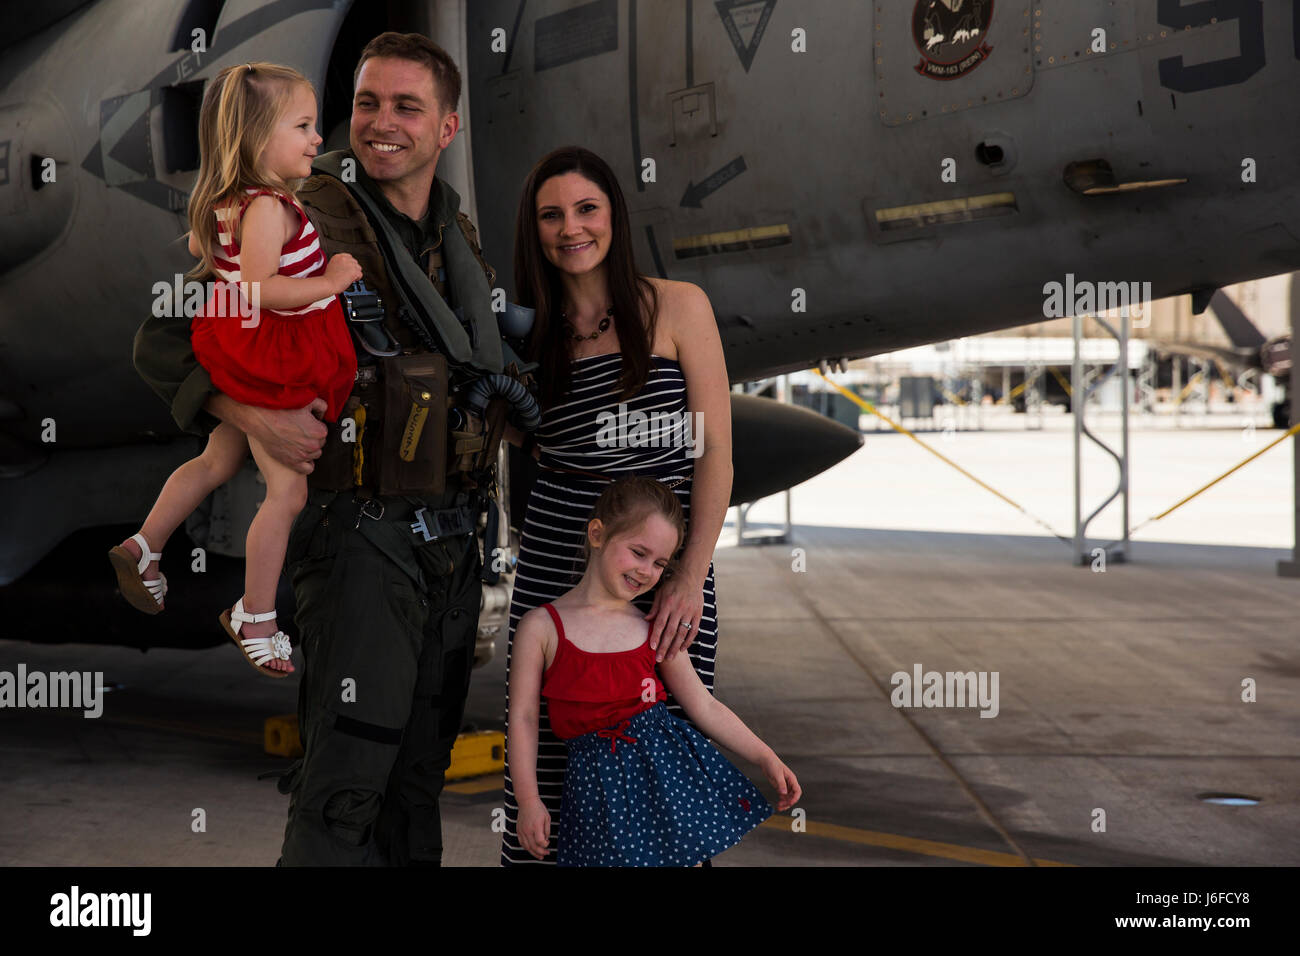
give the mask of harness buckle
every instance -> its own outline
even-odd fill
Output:
[[[365,499],[358,512],[354,529],[358,531],[363,517],[379,520],[383,517],[385,510],[385,505],[382,499],[375,498]],[[376,504],[378,507],[378,513],[371,513],[372,509]]]
[[[463,507],[450,509],[432,510],[422,506],[415,513],[416,519],[410,526],[412,533],[420,535],[426,543],[439,539],[469,533],[473,530],[472,521],[467,522],[467,509]]]

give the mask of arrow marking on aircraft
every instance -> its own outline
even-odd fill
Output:
[[[697,185],[691,180],[679,204],[684,207],[700,208],[704,199],[734,179],[747,169],[743,156],[739,156]]]

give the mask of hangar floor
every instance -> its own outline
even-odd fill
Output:
[[[1290,509],[1273,494],[1291,465],[1288,450],[1195,505],[1206,540],[1236,535],[1239,545],[1137,544],[1134,562],[1098,573],[1071,564],[1069,550],[1005,506],[1004,532],[937,533],[908,529],[908,516],[954,507],[935,485],[949,480],[904,438],[868,436],[866,450],[794,491],[794,536],[791,544],[736,548],[730,524],[716,557],[721,625],[717,694],[784,758],[802,781],[804,822],[776,817],[716,861],[718,865],[1296,865],[1300,860],[1300,652],[1296,648],[1300,581],[1277,577],[1274,564],[1290,550],[1242,545],[1265,537],[1273,544]],[[120,648],[0,641],[0,670],[102,670],[113,689],[98,720],[65,710],[0,710],[0,865],[271,865],[278,855],[287,800],[257,775],[286,763],[260,752],[262,720],[294,709],[296,681],[258,680],[230,648],[140,653]],[[1062,436],[963,432],[942,451],[958,460],[988,462],[978,473],[1014,497],[1035,498],[1034,482],[1069,493],[1054,474]],[[490,866],[498,861],[492,811],[500,805],[500,777],[452,784],[443,804],[447,865]],[[975,707],[892,707],[891,675],[924,670],[999,672],[998,715],[986,720]],[[1247,453],[1274,433],[1261,431],[1255,446],[1215,433],[1179,437],[1178,488],[1184,493],[1231,464],[1220,445]],[[481,729],[502,726],[505,649],[476,675],[467,716]],[[1214,791],[1252,796],[1257,806],[1226,806],[1198,799]],[[205,809],[206,833],[190,829],[194,809]],[[792,547],[804,548],[805,572],[792,571]],[[1145,471],[1157,471],[1162,449],[1150,445]],[[1257,702],[1242,702],[1242,681],[1255,681]],[[968,502],[985,493],[973,485],[960,492]],[[894,524],[892,531],[849,526],[860,523]]]

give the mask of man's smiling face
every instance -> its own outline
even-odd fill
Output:
[[[453,111],[443,111],[431,70],[420,63],[395,57],[372,57],[363,64],[357,78],[350,127],[350,145],[368,175],[377,182],[391,182],[428,174],[442,151],[450,144],[458,128],[458,115]]]

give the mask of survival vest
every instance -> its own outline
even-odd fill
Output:
[[[350,154],[339,150],[316,158],[315,173],[296,193],[314,223],[326,254],[350,253],[362,268],[365,284],[381,296],[384,326],[401,353],[376,359],[359,347],[357,383],[338,423],[331,424],[323,453],[308,481],[312,486],[334,490],[356,489],[359,495],[435,495],[454,488],[489,490],[494,483],[498,448],[512,403],[501,397],[476,402],[467,399],[474,390],[486,395],[483,382],[513,380],[516,397],[531,381],[530,371],[502,338],[490,301],[496,273],[484,261],[473,224],[459,209],[459,196],[444,183],[434,180],[448,208],[455,210],[456,232],[443,228],[424,268],[415,262],[374,199],[359,184],[346,182],[341,171]]]

